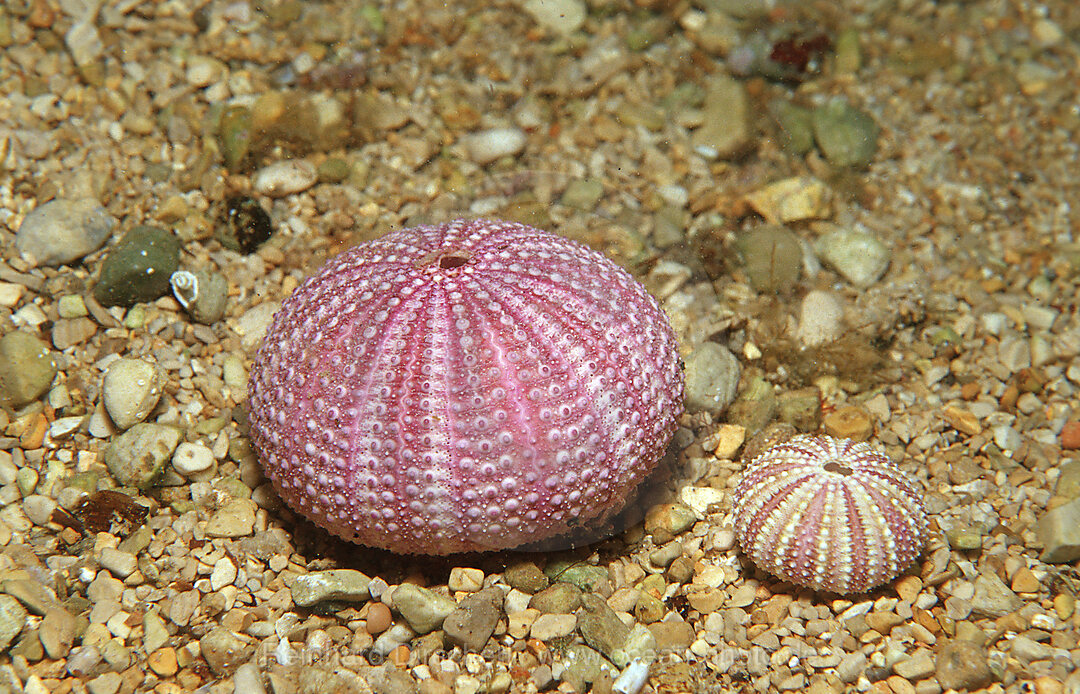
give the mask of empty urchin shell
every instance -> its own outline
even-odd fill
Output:
[[[257,353],[250,377],[251,438],[279,494],[293,509],[345,540],[404,553],[439,554],[509,548],[561,535],[582,522],[607,516],[621,507],[628,493],[649,473],[663,453],[682,410],[682,377],[674,335],[658,303],[625,271],[600,254],[570,240],[517,223],[463,220],[397,231],[336,256],[285,300]]]
[[[735,533],[742,550],[761,568],[793,584],[841,594],[861,593],[894,579],[921,554],[927,530],[927,516],[922,496],[915,482],[867,443],[825,436],[801,435],[771,447],[750,462],[734,492]]]

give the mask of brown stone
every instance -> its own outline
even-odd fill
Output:
[[[1014,574],[1011,584],[1011,589],[1016,592],[1021,593],[1034,593],[1039,591],[1041,587],[1040,581],[1029,568],[1023,567]]]
[[[947,405],[942,412],[944,418],[954,429],[970,436],[978,435],[982,431],[982,427],[976,416],[966,409],[953,405]]]
[[[1059,436],[1060,445],[1063,449],[1070,450],[1080,449],[1080,421],[1070,421],[1065,424]]]
[[[860,407],[853,405],[839,407],[824,417],[823,424],[826,433],[835,437],[852,439],[858,441],[866,441],[873,433],[873,423],[868,413]]]

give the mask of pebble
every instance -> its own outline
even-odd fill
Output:
[[[893,667],[894,671],[899,675],[910,681],[924,679],[934,674],[935,670],[935,663],[929,651],[920,649],[914,655],[899,662]]]
[[[503,572],[503,580],[513,588],[530,595],[538,592],[548,587],[549,579],[532,561],[523,561],[510,566]]]
[[[613,658],[615,651],[622,648],[629,635],[629,628],[612,609],[602,597],[594,594],[584,594],[582,598],[583,611],[578,617],[578,629],[587,644],[609,658]]]
[[[858,441],[864,441],[870,438],[874,431],[873,421],[864,409],[856,405],[846,405],[835,409],[824,417],[822,421],[826,433],[834,437],[852,439]]]
[[[858,678],[866,670],[868,663],[868,659],[860,650],[844,655],[836,669],[837,676],[844,682],[849,684],[855,682]]]
[[[290,586],[293,602],[299,607],[309,607],[323,601],[362,602],[370,599],[369,588],[371,579],[360,571],[349,569],[334,569],[330,570],[315,571],[297,576]]]
[[[453,567],[450,572],[447,584],[451,591],[458,592],[474,592],[478,591],[483,587],[484,577],[484,572],[480,569],[464,567]]]
[[[29,520],[38,526],[45,526],[50,522],[53,512],[57,505],[56,501],[50,497],[36,494],[27,495],[23,500],[23,510]],[[27,469],[23,468],[20,472]]]
[[[771,225],[779,225],[792,222],[821,219],[825,219],[831,216],[832,204],[832,195],[828,186],[819,179],[809,176],[798,176],[779,180],[751,192],[744,196],[744,200]]]
[[[1010,654],[1025,664],[1033,661],[1050,659],[1054,657],[1056,649],[1044,644],[1037,642],[1032,639],[1025,636],[1020,635],[1010,639]]]
[[[837,229],[821,237],[814,245],[815,252],[821,260],[832,267],[849,282],[857,287],[863,288],[868,287],[879,280],[890,264],[891,252],[882,242],[867,232],[851,229]]]
[[[368,633],[374,635],[380,634],[388,629],[392,623],[392,615],[390,609],[384,604],[380,602],[374,602],[369,605],[366,617],[366,628]]]
[[[169,277],[178,269],[181,246],[179,238],[171,232],[151,226],[136,226],[124,235],[122,239],[109,250],[102,264],[98,280],[94,288],[94,298],[103,306],[116,306],[129,307],[137,303],[154,301],[170,292]]]
[[[314,186],[318,179],[317,172],[314,166],[303,160],[291,159],[273,163],[258,170],[253,176],[252,187],[257,193],[275,198],[283,197],[304,191]]]
[[[234,694],[265,694],[265,688],[263,684],[263,679],[258,667],[255,663],[246,663],[237,668],[233,676]]]
[[[1023,337],[1011,333],[1002,338],[997,347],[997,354],[999,363],[1012,374],[1031,367],[1031,355],[1030,342]]]
[[[211,590],[216,592],[231,584],[236,580],[238,572],[236,565],[227,557],[222,557],[215,562],[210,576]]]
[[[527,134],[518,128],[506,127],[504,128],[495,128],[467,135],[464,141],[466,150],[470,158],[478,164],[483,165],[493,162],[505,156],[517,155],[523,150],[527,142]]]
[[[864,167],[872,161],[877,150],[877,145],[880,129],[871,116],[851,105],[846,99],[837,97],[814,109],[811,118],[815,141],[828,161],[836,167]]]
[[[248,498],[237,498],[231,500],[214,513],[206,523],[205,534],[211,537],[223,537],[234,538],[249,535],[254,531],[256,504]]]
[[[741,372],[741,365],[737,358],[725,347],[715,342],[707,342],[695,348],[685,362],[685,401],[688,409],[720,412],[727,408],[735,398]]]
[[[573,614],[563,614],[554,613],[550,614],[542,614],[535,619],[529,632],[530,637],[544,642],[572,634],[577,627],[577,616]]]
[[[93,679],[86,683],[87,689],[90,694],[117,694],[122,683],[122,678],[120,674],[116,672],[107,672]]]
[[[1019,432],[1011,426],[1005,424],[1001,424],[993,427],[992,431],[995,444],[1003,451],[1010,452],[1016,451],[1023,444],[1023,440]]]
[[[408,583],[403,583],[396,588],[393,593],[393,607],[418,634],[426,634],[440,628],[447,616],[457,608],[457,604],[450,598],[436,593],[428,589]]]
[[[977,416],[967,409],[963,407],[955,405],[948,405],[942,411],[942,415],[947,422],[958,431],[969,436],[976,436],[982,432],[982,427]]]
[[[745,151],[751,142],[750,113],[750,98],[743,83],[727,75],[718,74],[711,77],[706,84],[702,125],[694,131],[691,137],[691,144],[698,153],[709,159],[729,158]]]
[[[115,438],[106,449],[105,460],[107,466],[114,478],[120,485],[146,489],[157,483],[163,473],[166,464],[180,440],[180,430],[171,426],[149,423],[138,423]]]
[[[125,430],[144,420],[159,402],[165,382],[164,374],[160,368],[142,359],[130,358],[120,358],[110,364],[103,380],[102,389],[102,397],[106,410],[113,422],[120,430]]]
[[[768,224],[750,229],[737,236],[735,246],[751,286],[755,291],[763,293],[774,293],[790,291],[798,281],[803,263],[803,248],[795,234],[785,227],[775,224]]]
[[[551,31],[558,34],[569,34],[579,29],[586,19],[587,9],[583,0],[525,0],[524,8],[538,24]]]
[[[75,294],[71,294],[60,297],[57,303],[57,310],[60,318],[67,319],[82,317],[88,315],[88,311],[82,296]]]
[[[201,654],[214,673],[220,675],[227,675],[235,668],[249,659],[254,651],[254,647],[230,630],[221,626],[216,626],[203,636],[199,641]]]
[[[800,307],[800,314],[796,337],[803,346],[812,347],[835,341],[842,333],[843,307],[834,293],[821,290],[812,290],[804,297]]]
[[[165,647],[152,652],[147,657],[147,664],[152,671],[161,677],[171,677],[177,673],[178,669],[178,664],[176,651],[170,647]]]
[[[479,653],[491,637],[502,614],[503,590],[495,586],[490,586],[464,598],[458,606],[447,616],[442,625],[447,641],[452,645],[459,646],[467,653]]]
[[[45,343],[29,332],[15,329],[0,338],[0,405],[19,407],[38,399],[48,389],[56,375],[57,371],[53,354]]]
[[[182,442],[178,445],[172,457],[173,468],[180,474],[187,477],[212,469],[216,461],[212,450],[201,443]]]
[[[15,247],[18,253],[29,256],[35,264],[53,266],[71,263],[102,247],[116,224],[116,220],[94,199],[63,200],[57,199],[40,206],[26,215],[15,236]]]
[[[95,335],[99,326],[93,321],[84,317],[69,319],[60,319],[55,322],[51,331],[51,337],[53,345],[56,349],[62,351],[86,341]]]
[[[988,654],[985,648],[973,642],[959,639],[954,639],[945,642],[938,648],[936,656],[936,677],[942,688],[956,690],[976,690],[986,686],[995,678],[988,662]]]
[[[1059,442],[1062,448],[1066,450],[1076,450],[1080,449],[1080,421],[1073,420],[1066,423],[1063,427],[1059,435]]]
[[[106,547],[102,549],[98,561],[98,563],[119,579],[124,579],[131,575],[137,569],[137,559],[135,555],[129,552],[122,551],[118,549]]]
[[[10,595],[0,594],[0,652],[4,651],[23,630],[27,617],[27,612],[19,601]]]
[[[596,592],[602,592],[606,595],[610,594],[610,576],[606,567],[590,564],[572,563],[568,565],[561,565],[557,562],[552,562],[547,567],[548,577],[554,577],[558,580],[575,586],[585,593]]]
[[[709,487],[686,486],[679,490],[679,500],[694,511],[698,516],[703,518],[713,509],[726,501],[728,497],[728,491]]]
[[[528,606],[543,613],[569,613],[579,608],[581,604],[582,590],[575,585],[560,581],[537,593],[529,601]]]
[[[88,678],[93,671],[97,670],[99,665],[102,661],[102,656],[99,650],[96,646],[80,646],[72,649],[67,655],[65,667],[70,675],[84,679]]]
[[[0,282],[0,306],[10,308],[14,308],[18,303],[24,292],[23,285],[6,282]]]
[[[228,284],[224,276],[217,272],[204,269],[197,272],[179,271],[173,273],[169,280],[173,294],[193,319],[204,325],[212,325],[224,316],[228,298]]]
[[[143,645],[146,650],[152,652],[156,650],[165,644],[170,636],[164,621],[156,612],[147,612],[143,618]]]
[[[1028,567],[1021,567],[1013,576],[1009,587],[1015,592],[1020,593],[1034,593],[1041,590],[1042,585],[1037,576]]]
[[[276,302],[265,302],[256,305],[247,311],[238,318],[234,327],[241,336],[241,345],[245,351],[250,351],[261,343],[266,332],[273,320],[274,315],[281,306]]]
[[[1000,617],[1020,609],[1023,605],[1023,601],[994,573],[981,573],[974,581],[974,595],[971,600],[973,613],[981,616],[992,617]]]
[[[650,508],[645,517],[644,526],[645,532],[653,536],[653,541],[659,545],[671,541],[676,536],[688,530],[697,521],[697,516],[690,507],[682,503],[663,503]]]
[[[1041,561],[1054,564],[1070,563],[1080,558],[1080,497],[1070,501],[1043,513],[1037,522],[1035,528],[1036,537],[1043,547],[1039,557]]]

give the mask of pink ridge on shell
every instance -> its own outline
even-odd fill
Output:
[[[613,513],[662,456],[682,411],[683,379],[673,332],[657,302],[628,273],[597,252],[564,238],[517,223],[460,219],[447,224],[396,231],[336,256],[284,301],[256,356],[250,377],[251,437],[271,481],[288,505],[332,533],[350,541],[404,553],[436,554],[509,548],[562,534],[581,522]]]
[[[742,549],[760,568],[797,585],[843,594],[863,592],[894,579],[922,552],[928,524],[922,496],[915,482],[867,443],[824,436],[802,435],[771,447],[750,462],[734,492],[735,534]]]

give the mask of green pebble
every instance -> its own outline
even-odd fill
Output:
[[[136,424],[122,434],[113,438],[105,452],[105,462],[113,477],[120,485],[146,489],[155,485],[162,477],[166,464],[180,441],[181,433],[179,429],[165,425],[144,422]]]
[[[934,331],[930,338],[931,344],[936,347],[945,344],[960,345],[962,341],[960,336],[950,327],[941,327]]]
[[[31,495],[36,488],[39,480],[39,475],[37,471],[32,468],[24,467],[18,470],[16,476],[16,483],[23,497]]]
[[[575,585],[585,592],[598,592],[604,586],[610,584],[610,577],[606,567],[580,564],[569,568],[562,573],[559,580]]]
[[[78,295],[65,295],[58,300],[57,305],[58,314],[62,318],[76,318],[88,315],[88,310],[82,297]]]
[[[794,233],[784,227],[777,225],[764,225],[739,234],[735,246],[742,260],[751,285],[757,291],[763,293],[774,293],[785,292],[793,288],[799,278],[802,265],[803,254],[802,247]]]
[[[224,158],[226,166],[230,171],[239,171],[245,163],[251,148],[252,132],[252,114],[248,108],[241,106],[231,106],[222,113],[217,133],[218,137],[218,142]]]
[[[57,372],[52,353],[46,344],[29,332],[17,330],[0,337],[0,406],[19,407],[35,400],[47,391]]]
[[[152,301],[168,293],[170,288],[169,277],[178,267],[181,245],[179,240],[170,232],[151,226],[137,226],[129,231],[108,253],[103,262],[98,282],[94,290],[94,296],[103,306],[121,306],[128,307],[136,303]]]
[[[214,488],[225,493],[234,498],[250,498],[251,494],[251,489],[244,484],[239,478],[229,477],[231,478],[222,478],[214,481],[212,485]]]
[[[838,35],[835,44],[835,70],[837,74],[854,74],[860,69],[861,65],[859,34],[855,28],[847,28]]]
[[[339,183],[347,179],[351,172],[351,167],[348,161],[339,157],[330,157],[321,163],[317,168],[317,174],[320,181],[327,183]]]
[[[194,428],[195,432],[202,435],[209,435],[216,434],[227,425],[229,420],[224,417],[214,417],[198,422]]]
[[[131,330],[141,329],[145,325],[146,317],[146,307],[139,305],[132,307],[125,313],[123,323],[124,327]]]
[[[877,145],[880,129],[868,114],[852,106],[844,98],[835,98],[814,110],[812,120],[815,140],[828,161],[836,167],[860,167],[868,165],[872,160],[877,150]]]
[[[561,198],[560,202],[567,206],[587,211],[592,210],[599,201],[603,194],[603,186],[601,182],[594,179],[578,179],[569,183]]]
[[[786,150],[794,154],[803,155],[809,152],[814,147],[813,113],[810,109],[785,101],[778,101],[771,109],[781,132],[781,143]]]

